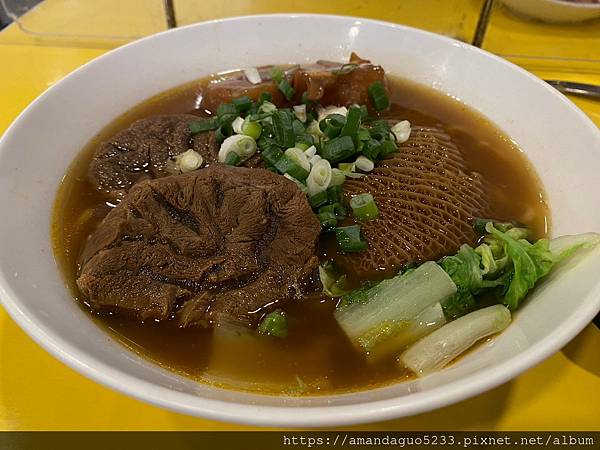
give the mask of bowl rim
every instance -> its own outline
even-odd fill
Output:
[[[600,283],[587,296],[596,300],[583,303],[574,318],[537,343],[496,366],[477,371],[459,380],[452,381],[442,386],[404,396],[344,405],[320,406],[272,406],[245,404],[206,398],[172,390],[135,377],[103,363],[90,354],[77,350],[67,341],[46,330],[42,323],[32,320],[20,307],[18,298],[0,271],[0,300],[9,315],[31,338],[52,355],[74,370],[111,389],[151,404],[180,413],[228,422],[264,426],[291,427],[321,427],[358,424],[391,419],[425,412],[461,401],[503,384],[558,351],[580,332],[600,310]],[[13,129],[29,115],[49,94],[56,85],[80,72],[93,70],[97,63],[108,56],[182,30],[227,22],[265,20],[292,20],[297,17],[368,23],[424,35],[446,44],[458,45],[463,49],[504,64],[551,92],[600,138],[600,131],[588,116],[563,95],[526,70],[502,58],[484,50],[436,33],[386,21],[350,16],[323,14],[278,13],[274,14],[246,15],[224,18],[195,23],[154,34],[113,49],[75,69],[42,93],[17,116],[0,139],[0,153]]]

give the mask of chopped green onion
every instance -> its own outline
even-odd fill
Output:
[[[346,218],[347,213],[345,207],[340,203],[335,203],[331,205],[335,208],[334,209],[336,216],[339,220]]]
[[[218,106],[217,111],[217,115],[219,123],[223,124],[232,122],[238,115],[237,109],[234,104],[228,103],[223,103]]]
[[[286,100],[290,101],[293,97],[295,93],[294,89],[286,79],[282,79],[278,84],[279,89],[283,94],[286,99]]]
[[[217,118],[210,118],[195,122],[189,123],[189,129],[192,134],[195,134],[208,131],[217,129],[219,125]]]
[[[386,140],[382,142],[380,152],[380,157],[384,157],[389,155],[398,151],[398,147],[397,147],[396,143],[391,140]]]
[[[284,77],[284,71],[277,67],[272,67],[274,68],[271,68],[269,73],[272,79],[276,81],[278,83],[282,81]]]
[[[240,116],[238,116],[231,124],[233,131],[237,134],[242,134],[242,126],[244,122],[244,119]]]
[[[284,152],[285,155],[292,160],[297,164],[303,168],[308,174],[310,172],[311,166],[307,157],[303,150],[295,147],[291,147]]]
[[[250,137],[245,135],[236,134],[236,135],[231,136],[224,140],[220,147],[218,155],[218,160],[221,162],[226,163],[228,155],[235,153],[240,159],[242,161],[246,160],[256,153],[257,149],[256,141]]]
[[[372,138],[380,141],[389,140],[390,138],[391,129],[389,123],[383,120],[379,120],[372,123],[370,128],[368,129],[369,133]]]
[[[258,102],[261,107],[263,103],[267,102],[272,103],[272,94],[269,92],[261,92],[259,96]]]
[[[397,123],[390,128],[395,138],[397,143],[402,143],[406,142],[409,138],[411,133],[411,125],[409,121],[404,120]]]
[[[281,110],[274,111],[272,118],[273,120],[273,131],[275,139],[280,146],[284,148],[289,148],[294,146],[295,142],[295,135],[293,129],[291,115],[286,112]]]
[[[344,172],[352,172],[355,170],[355,166],[354,163],[339,163],[338,166],[339,170],[340,170]]]
[[[378,80],[368,86],[368,94],[374,109],[377,111],[383,110],[389,107],[390,103],[384,84]]]
[[[357,132],[357,138],[359,141],[363,141],[365,142],[370,140],[371,138],[370,134],[368,129],[364,128],[361,127]]]
[[[233,133],[231,122],[227,123],[224,123],[216,130],[215,135],[217,142],[222,143],[226,138],[231,136]]]
[[[346,177],[343,171],[342,171],[338,168],[333,168],[332,171],[332,177],[330,182],[330,186],[335,186],[342,185],[345,181]]]
[[[176,167],[178,167],[181,173],[185,173],[193,171],[198,169],[203,163],[203,159],[201,155],[197,152],[192,149],[190,149],[176,156],[175,159]]]
[[[253,101],[247,96],[241,96],[243,97],[236,98],[232,100],[232,104],[233,104],[236,110],[236,112],[240,113],[244,112],[248,110],[252,107],[253,103]]]
[[[333,230],[337,225],[337,219],[334,208],[331,204],[327,206],[323,206],[318,210],[317,216],[320,222],[323,229],[327,231]]]
[[[306,105],[304,104],[300,105],[297,105],[293,107],[294,114],[298,120],[304,123],[307,120]]]
[[[296,119],[294,119],[292,123],[292,127],[296,138],[296,142],[300,142],[305,144],[309,146],[313,144],[313,137],[307,132],[306,128],[303,123]]]
[[[336,227],[335,232],[337,241],[343,252],[359,252],[364,250],[367,248],[367,244],[361,237],[360,225],[350,225],[352,226]]]
[[[245,120],[242,125],[241,129],[242,133],[251,137],[256,140],[259,138],[262,132],[262,126],[258,122],[248,121],[250,120]]]
[[[378,217],[379,211],[375,202],[372,195],[368,193],[364,193],[352,197],[350,201],[350,205],[353,211],[353,214],[356,219],[365,221],[368,220],[372,220]]]
[[[330,162],[324,159],[320,159],[313,164],[309,175],[307,179],[307,185],[310,196],[319,192],[324,191],[329,187],[332,174]]]
[[[283,156],[283,152],[275,146],[271,146],[261,151],[261,155],[262,159],[272,166],[276,167],[275,166],[278,160]]]
[[[341,136],[324,142],[321,152],[321,156],[331,162],[337,162],[346,159],[355,153],[355,148],[353,140],[350,136]]]
[[[259,325],[258,330],[260,333],[264,334],[282,338],[287,337],[288,333],[288,327],[286,315],[284,311],[280,310],[276,310],[266,315]]]
[[[287,173],[291,176],[299,180],[305,180],[309,174],[309,172],[287,155],[283,154],[281,158],[278,159],[274,165],[281,174]]]
[[[319,213],[330,213],[334,214],[336,218],[340,219],[344,219],[346,216],[346,210],[340,203],[336,202],[328,205],[321,206],[318,210]]]
[[[309,197],[309,202],[312,208],[316,209],[325,205],[328,203],[328,195],[326,190],[317,193]]]
[[[346,122],[346,118],[340,114],[334,113],[327,116],[319,121],[319,127],[325,136],[331,139],[337,137],[340,133]]]
[[[303,142],[296,142],[295,147],[300,149],[304,151],[305,151],[312,146],[308,144]],[[316,153],[316,148],[315,151]],[[307,156],[309,156],[308,154]]]
[[[329,204],[340,203],[342,202],[342,188],[339,184],[335,186],[330,186],[326,191]]]
[[[361,117],[361,111],[359,107],[352,105],[348,110],[345,123],[339,135],[342,136],[347,136],[354,137],[357,133],[360,125]]]
[[[362,153],[371,160],[374,161],[378,158],[382,149],[382,146],[380,142],[374,139],[370,139],[365,142],[362,149]]]
[[[305,184],[290,175],[291,174],[285,173],[283,176],[296,184],[301,191],[306,194],[308,191],[308,190]],[[276,168],[272,168],[275,170],[276,172]]]
[[[361,113],[361,120],[365,121],[369,120],[369,116],[368,109],[366,105],[360,105]]]
[[[359,170],[363,172],[371,172],[374,168],[374,162],[370,159],[363,155],[359,155],[355,162],[355,167]]]
[[[270,115],[277,111],[277,106],[272,103],[269,101],[264,101],[260,106],[258,109],[259,113],[263,113],[268,115],[270,118]]]
[[[236,153],[232,151],[228,153],[225,159],[224,164],[228,165],[237,166],[241,161],[241,160],[240,156]]]

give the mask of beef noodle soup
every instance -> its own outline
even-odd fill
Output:
[[[426,339],[462,320],[485,320],[475,315],[497,307],[502,318],[518,307],[526,292],[517,295],[511,285],[518,275],[509,244],[499,245],[505,239],[528,247],[547,234],[549,212],[540,182],[520,150],[491,123],[455,99],[434,90],[384,73],[382,68],[354,56],[349,64],[321,62],[307,67],[286,66],[251,69],[199,80],[148,99],[112,122],[84,148],[68,170],[55,200],[52,236],[56,256],[76,301],[119,342],[154,362],[198,380],[227,388],[274,394],[309,395],[366,389],[430,372],[398,355],[427,355]],[[479,275],[477,287],[463,280],[464,268],[474,260]],[[500,330],[495,328],[475,337],[480,340]],[[402,293],[411,299],[391,298]]]

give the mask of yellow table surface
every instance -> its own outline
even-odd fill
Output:
[[[26,336],[0,307],[0,430],[228,430],[253,428],[184,416],[151,406],[112,391],[78,374],[53,358]],[[44,36],[25,33],[14,24],[0,33],[0,133],[40,93],[79,66],[131,38],[163,30],[165,25],[159,0],[97,0],[91,1],[47,0],[23,18],[24,28]],[[462,403],[418,416],[362,426],[355,429],[431,430],[600,430],[600,330],[590,324],[583,332],[561,351],[509,383]],[[467,41],[471,39],[482,0],[386,1],[363,0],[301,1],[202,0],[174,0],[180,24],[235,15],[274,12],[313,12],[342,14],[378,18],[436,31]],[[600,33],[591,42],[586,35],[600,29],[600,22],[588,23],[580,33],[572,26],[548,26],[523,22],[500,8],[494,12],[484,47],[505,55],[567,56],[575,63],[545,59],[510,57],[540,76],[600,83]],[[574,100],[600,126],[600,102]],[[567,53],[551,53],[549,45]],[[106,35],[117,36],[106,40]]]

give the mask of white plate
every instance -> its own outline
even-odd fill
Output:
[[[273,426],[328,426],[382,420],[423,412],[456,402],[504,383],[560,349],[590,321],[600,308],[600,255],[596,254],[573,270],[559,274],[535,292],[507,331],[451,368],[429,377],[365,392],[309,398],[273,397],[226,391],[193,382],[142,359],[113,340],[78,307],[66,288],[53,258],[49,232],[52,202],[67,166],[87,142],[109,122],[144,99],[178,85],[223,70],[271,63],[302,62],[321,58],[344,61],[352,50],[384,66],[388,72],[419,82],[456,97],[488,117],[521,146],[540,174],[552,205],[554,233],[561,234],[600,230],[600,210],[596,194],[600,191],[600,131],[575,105],[529,73],[489,53],[435,34],[388,23],[346,17],[309,15],[275,15],[236,18],[197,24],[155,35],[115,50],[83,66],[44,93],[19,116],[0,141],[0,297],[7,311],[28,334],[55,356],[82,373],[121,392],[176,411],[221,420]]]
[[[596,3],[576,3],[560,0],[501,0],[504,4],[517,13],[532,18],[551,23],[559,23],[578,22],[592,19],[600,17],[600,4]]]

